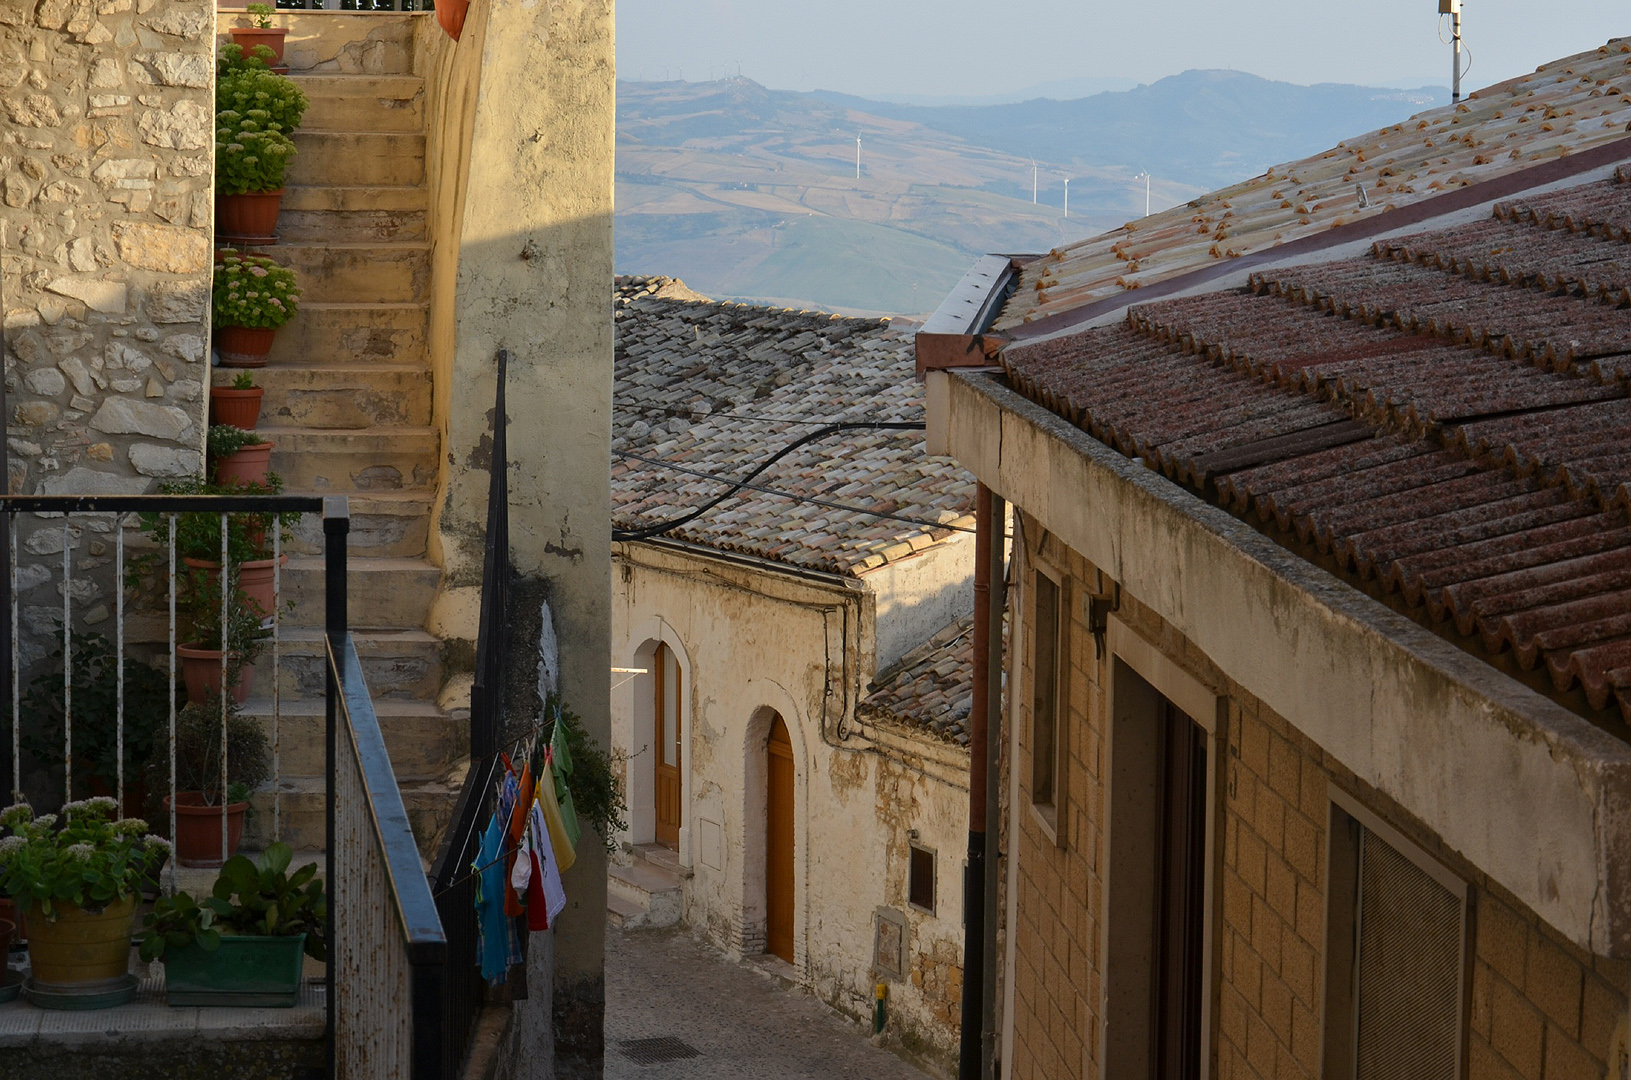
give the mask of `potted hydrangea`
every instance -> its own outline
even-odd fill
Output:
[[[212,303],[212,323],[215,329],[215,343],[224,367],[260,367],[266,364],[277,329],[289,321],[297,311],[299,294],[294,271],[264,257],[228,255],[215,267]]]
[[[108,1007],[128,1001],[137,983],[128,971],[130,941],[142,883],[156,871],[170,850],[170,842],[149,833],[147,822],[137,818],[116,818],[117,804],[113,798],[97,797],[65,804],[59,813],[36,818],[30,805],[21,802],[0,813],[0,824],[10,831],[0,842],[0,888],[13,899],[27,938],[32,975],[24,990],[32,1002],[41,1006],[78,1009]]]
[[[297,127],[309,101],[294,81],[269,71],[265,60],[273,54],[264,46],[256,46],[249,57],[237,45],[224,46],[218,66],[216,101],[216,230],[218,239],[266,243],[274,240],[287,166],[296,151],[289,136]]]

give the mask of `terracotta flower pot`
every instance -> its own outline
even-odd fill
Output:
[[[37,904],[23,917],[34,985],[54,991],[90,991],[111,989],[128,974],[130,945],[136,907],[134,896],[116,901],[100,912],[89,912],[63,900],[55,902],[56,919],[47,919]]]
[[[273,610],[276,600],[274,589],[274,559],[264,559],[240,563],[238,571],[238,586],[261,616],[269,615]],[[190,558],[184,560],[187,566],[204,572],[206,587],[212,591],[216,588],[221,563]],[[281,562],[286,565],[289,557],[285,554],[281,556]]]
[[[188,867],[220,867],[223,863],[221,844],[222,806],[206,806],[202,792],[178,792],[175,798],[176,825],[175,850],[180,865]],[[248,802],[227,804],[227,858],[235,853],[242,835]],[[169,812],[171,800],[167,795],[163,800],[166,816]]]
[[[261,386],[243,390],[223,386],[211,387],[210,396],[210,423],[215,424],[224,424],[251,431],[256,427],[265,390]]]
[[[460,39],[469,6],[468,0],[438,0],[434,8],[437,20],[442,29],[456,42]]]
[[[204,648],[198,643],[178,644],[177,652],[181,662],[184,683],[187,689],[189,704],[204,704],[212,694],[219,692],[222,684],[222,654],[220,650]],[[253,669],[247,664],[243,664],[232,690],[233,701],[241,705],[248,699]]]
[[[271,442],[248,445],[230,455],[223,457],[215,464],[216,483],[223,485],[235,482],[265,483],[270,469],[270,455],[275,445]]]
[[[284,189],[280,188],[272,191],[231,194],[217,194],[216,199],[216,231],[218,243],[225,240],[275,242],[277,226]]]
[[[22,941],[20,918],[16,911],[14,902],[8,897],[0,897],[0,920],[11,927],[11,937],[4,943],[8,949],[11,945]]]
[[[224,367],[237,367],[256,368],[265,366],[276,334],[276,328],[257,328],[222,326],[214,329],[214,342]]]
[[[264,45],[271,49],[275,55],[276,63],[271,65],[274,71],[287,72],[287,66],[283,64],[284,40],[289,30],[284,28],[234,27],[227,30],[235,44],[240,45],[247,56],[256,45]]]

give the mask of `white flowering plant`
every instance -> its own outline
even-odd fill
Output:
[[[113,798],[97,797],[65,804],[59,813],[36,817],[28,803],[18,803],[0,812],[0,825],[9,833],[0,840],[0,887],[25,915],[38,906],[47,918],[56,918],[58,905],[65,902],[96,912],[123,898],[136,894],[142,883],[159,868],[170,849],[169,841],[149,833],[147,823],[140,818],[116,818],[117,804]]]
[[[265,257],[229,255],[215,268],[212,305],[212,323],[217,327],[277,328],[285,324],[297,312],[299,292],[294,271]]]
[[[234,195],[282,190],[289,161],[297,152],[294,143],[268,109],[251,108],[241,112],[230,109],[218,112],[215,145],[217,194]]]

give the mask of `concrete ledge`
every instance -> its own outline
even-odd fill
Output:
[[[1275,543],[984,375],[929,373],[929,401],[944,409],[931,426],[951,455],[1004,498],[1039,518],[1059,539],[1110,574],[1204,652],[1227,674],[1363,779],[1388,795],[1576,944],[1600,955],[1631,957],[1631,748]]]

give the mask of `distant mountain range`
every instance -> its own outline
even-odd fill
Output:
[[[673,274],[705,294],[860,312],[920,314],[933,309],[974,258],[987,251],[1039,251],[1113,227],[1144,212],[1143,170],[1151,174],[1151,200],[1157,210],[1448,101],[1444,88],[1402,90],[1326,84],[1306,88],[1231,71],[1190,71],[1152,84],[1069,100],[1046,98],[990,105],[926,105],[877,101],[834,93],[774,91],[742,78],[703,83],[618,83],[617,272]],[[1062,217],[1065,178],[1070,177],[1070,218]],[[861,176],[856,176],[856,135],[861,137]]]

